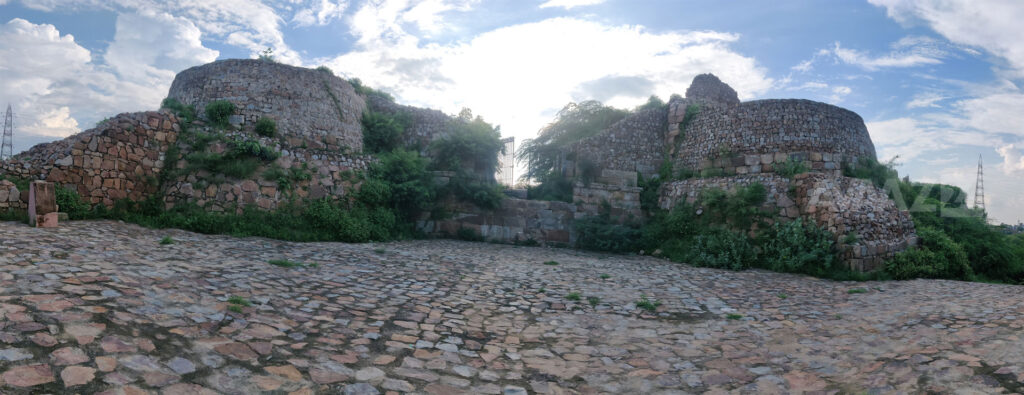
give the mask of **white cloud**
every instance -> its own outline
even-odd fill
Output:
[[[318,25],[322,26],[341,18],[348,6],[348,1],[314,0],[313,4],[307,8],[304,8],[295,13],[292,20],[299,26],[309,26]]]
[[[567,9],[571,9],[577,7],[595,5],[599,4],[604,3],[605,0],[549,0],[539,6],[541,8],[549,8],[558,7]]]
[[[937,108],[941,107],[937,103],[948,98],[937,93],[929,92],[916,94],[912,100],[906,104],[906,108],[910,109],[919,108],[928,108],[932,107]]]
[[[301,57],[285,43],[283,34],[280,29],[282,19],[275,8],[258,0],[184,0],[172,1],[150,0],[21,0],[22,4],[27,7],[44,11],[51,11],[55,10],[70,11],[81,9],[107,9],[119,13],[164,13],[187,19],[196,25],[203,34],[221,39],[227,44],[239,46],[250,51],[251,57],[256,57],[259,52],[269,47],[274,49],[277,60],[284,63],[301,65]]]
[[[832,88],[832,94],[829,98],[834,102],[840,102],[847,95],[852,94],[852,88],[845,86],[837,86]]]
[[[927,51],[918,53],[914,52],[907,53],[895,52],[888,55],[877,57],[873,57],[867,53],[851,49],[842,48],[840,43],[836,42],[831,52],[842,62],[860,67],[866,70],[873,71],[882,68],[896,68],[911,67],[930,64],[938,64],[943,62],[930,51]]]
[[[1024,137],[1024,93],[1018,92],[1005,92],[992,94],[964,100],[954,104],[965,116],[959,123],[965,126],[993,133],[999,133],[1010,134]]]
[[[973,0],[868,0],[873,4],[886,8],[888,16],[902,23],[922,21],[949,40],[955,43],[978,47],[1005,59],[1018,77],[1024,77],[1024,41],[1020,40],[1021,22],[1024,18],[1024,8],[1018,0],[991,0],[980,2]]]
[[[211,62],[217,58],[219,52],[204,47],[200,40],[201,32],[191,21],[164,13],[146,11],[140,14],[118,14],[114,39],[107,50],[103,60],[124,79],[154,85],[154,90],[166,91],[176,72],[195,65]]]
[[[1024,172],[1024,155],[1021,154],[1021,150],[1017,148],[1014,144],[1010,144],[998,148],[997,151],[1004,161],[1001,167],[1005,173],[1010,174],[1021,172]]]
[[[17,117],[15,151],[27,149],[29,144],[66,136],[80,131],[80,127],[90,127],[98,120],[121,112],[154,109],[165,95],[175,71],[164,67],[182,68],[208,61],[217,54],[200,46],[193,26],[183,19],[153,14],[147,17],[138,15],[119,16],[115,37],[106,56],[95,60],[90,51],[77,44],[72,35],[62,35],[53,25],[35,24],[22,19],[14,19],[0,26],[0,59],[4,59],[4,78],[0,80],[0,102],[11,102]],[[146,28],[136,29],[143,24]]]
[[[421,45],[417,39],[403,32],[398,22],[404,18],[400,7],[364,9],[357,11],[352,27],[363,44],[357,50],[324,62],[334,70],[347,76],[360,78],[369,85],[384,88],[405,103],[440,109],[451,114],[466,106],[520,140],[533,137],[555,112],[569,102],[591,99],[599,95],[610,105],[630,107],[643,103],[651,93],[666,99],[671,93],[683,93],[697,73],[712,72],[736,89],[741,98],[748,99],[769,90],[772,81],[754,59],[740,55],[728,47],[740,36],[718,32],[684,32],[652,33],[640,26],[608,26],[597,22],[568,18],[559,18],[505,27],[481,34],[468,41],[449,45]]]

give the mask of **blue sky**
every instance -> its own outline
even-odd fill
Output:
[[[514,0],[341,1],[337,0],[178,0],[0,0],[0,105],[13,104],[17,117],[15,151],[81,131],[116,113],[157,108],[177,71],[217,59],[253,56],[271,46],[280,62],[309,67],[328,65],[339,75],[356,78],[392,93],[401,103],[436,108],[453,114],[466,106],[519,140],[532,137],[566,102],[595,99],[627,109],[643,102],[651,94],[683,93],[694,75],[711,71],[737,90],[741,99],[804,98],[840,105],[864,117],[882,161],[899,154],[900,171],[916,180],[951,183],[973,193],[978,155],[986,162],[986,196],[990,214],[999,221],[1017,223],[1024,216],[1024,48],[1019,21],[1024,20],[1024,3],[1013,0],[722,1]]]

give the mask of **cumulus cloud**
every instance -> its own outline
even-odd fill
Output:
[[[1005,173],[1011,174],[1020,172],[1024,172],[1024,155],[1021,154],[1021,150],[1017,148],[1014,144],[1010,144],[998,148],[997,151],[1003,159],[1002,168]]]
[[[301,65],[302,57],[285,43],[283,34],[280,29],[283,19],[279,16],[279,12],[284,12],[292,7],[285,3],[274,3],[279,9],[258,0],[220,0],[216,1],[196,0],[163,1],[157,0],[22,0],[21,3],[27,7],[44,11],[62,10],[67,11],[82,9],[106,9],[119,13],[164,13],[187,19],[196,25],[203,34],[217,38],[229,44],[247,49],[253,57],[266,48],[273,48],[277,60],[284,63]],[[333,17],[332,14],[325,14],[325,18]]]
[[[1024,7],[1016,0],[989,0],[980,5],[977,1],[967,0],[869,0],[872,4],[886,8],[887,15],[903,24],[922,22],[952,42],[980,48],[1005,59],[1018,77],[1024,77],[1024,41],[1020,40],[1020,23],[1024,18]]]
[[[401,29],[402,10],[375,8],[357,11],[353,27],[362,44],[357,50],[324,62],[338,73],[360,78],[370,85],[384,88],[406,103],[440,109],[453,113],[466,106],[520,139],[533,137],[555,112],[569,102],[601,97],[608,104],[629,108],[644,102],[649,95],[656,94],[665,99],[671,94],[684,92],[695,75],[711,71],[736,89],[741,98],[748,99],[769,90],[773,82],[755,60],[733,51],[729,45],[739,39],[739,35],[717,32],[678,32],[654,33],[638,26],[611,26],[592,21],[570,18],[554,18],[532,23],[509,26],[480,34],[468,41],[448,45],[424,44]]]
[[[309,26],[318,25],[322,26],[341,18],[348,6],[348,2],[344,1],[318,0],[320,1],[315,1],[306,8],[302,8],[293,16],[292,21],[299,26]]]
[[[105,62],[116,71],[122,78],[143,83],[155,84],[154,89],[167,88],[177,72],[185,68],[215,60],[220,52],[204,47],[200,39],[201,32],[191,21],[164,13],[145,11],[141,13],[122,14],[117,17],[115,36],[104,57]]]
[[[105,57],[97,58],[87,49],[76,43],[73,35],[62,35],[53,25],[32,23],[22,19],[13,19],[0,27],[0,59],[4,59],[4,78],[0,82],[0,102],[11,102],[17,117],[15,151],[28,149],[31,144],[67,136],[89,127],[102,118],[121,112],[156,108],[166,93],[174,73],[170,68],[181,68],[204,62],[216,57],[216,52],[197,46],[199,41],[193,26],[181,19],[157,14],[119,16],[115,37]],[[147,29],[132,30],[139,23],[145,24]]]
[[[605,2],[605,0],[549,0],[539,6],[541,8],[558,8],[571,9],[577,7],[587,6],[600,4]]]

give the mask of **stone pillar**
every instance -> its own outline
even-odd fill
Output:
[[[28,211],[30,226],[43,227],[56,227],[58,220],[57,208],[55,196],[55,188],[53,183],[42,181],[34,181],[30,183],[29,192],[29,206]]]

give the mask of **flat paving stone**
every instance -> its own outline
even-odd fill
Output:
[[[9,221],[0,225],[0,393],[59,393],[70,387],[79,392],[190,394],[207,393],[338,393],[371,394],[388,392],[512,394],[535,393],[952,393],[1022,392],[1024,384],[1024,287],[936,280],[893,282],[838,282],[760,271],[735,272],[693,267],[649,257],[607,255],[569,250],[436,240],[362,244],[286,242],[150,229],[112,221],[73,221],[54,229],[37,229]],[[284,269],[267,263],[278,258],[306,265]],[[636,307],[643,297],[658,304],[652,310]],[[177,240],[173,245],[158,244],[165,235]]]

